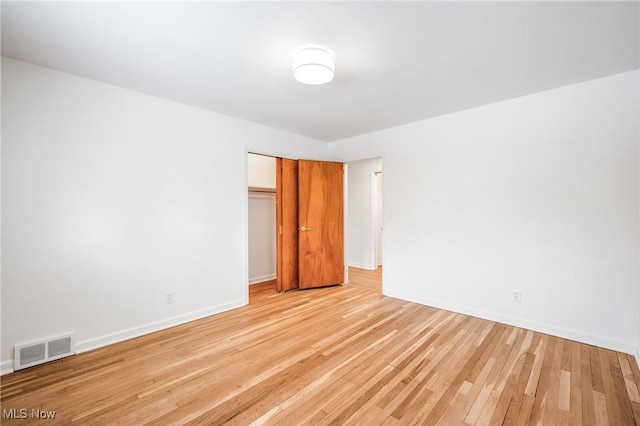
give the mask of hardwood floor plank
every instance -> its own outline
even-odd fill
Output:
[[[625,355],[628,360],[632,370],[633,375],[635,379],[636,384],[640,390],[640,367],[634,356],[626,354]]]
[[[593,390],[593,396],[595,411],[595,420],[594,424],[599,425],[606,426],[610,425],[609,421],[609,417],[607,411],[607,406],[606,397],[604,393]]]
[[[570,383],[571,379],[571,373],[565,370],[561,370],[560,373],[559,398],[558,403],[558,409],[568,412],[570,411],[571,399],[570,400],[571,387]]]
[[[624,380],[625,386],[627,390],[627,394],[630,401],[640,403],[640,386],[636,383],[631,366],[628,359],[625,355],[617,353],[619,363]]]
[[[472,347],[472,354],[465,362],[461,369],[456,369],[456,375],[450,375],[450,379],[445,381],[445,391],[431,410],[425,420],[425,423],[431,424],[436,423],[438,419],[444,412],[446,408],[457,392],[459,388],[465,380],[465,378],[468,374],[478,362],[478,361],[486,351],[490,342],[487,338],[483,340],[487,341],[476,348]]]
[[[518,425],[518,416],[520,412],[525,394],[526,385],[532,370],[535,356],[532,352],[527,352],[521,371],[516,380],[513,396],[510,398],[508,407],[502,423],[506,426],[511,425]]]
[[[537,388],[535,394],[535,400],[531,415],[530,422],[532,424],[542,424],[547,405],[552,404],[552,403],[549,397],[549,386],[550,388],[553,361],[555,353],[555,349],[558,338],[554,337],[549,337],[549,342],[546,348],[543,361]]]
[[[531,375],[528,381],[525,391],[526,394],[535,397],[538,384],[542,370],[542,366],[544,361],[544,357],[549,336],[547,335],[542,335],[537,344],[534,348],[534,354],[536,355]]]
[[[618,416],[618,424],[624,424],[626,425],[635,423],[634,415],[630,400],[617,353],[610,350],[606,350],[609,362],[609,371],[606,371],[610,377],[610,386],[609,384],[611,398],[613,401],[612,405],[617,406]]]
[[[600,354],[597,347],[589,346],[590,357],[591,367],[591,377],[592,387],[595,392],[604,393],[604,386],[602,377],[602,373],[600,361]]]
[[[595,424],[595,408],[593,396],[592,378],[591,371],[591,361],[590,359],[591,353],[588,345],[582,345],[580,350],[581,362],[581,389],[582,393],[581,397],[582,405],[582,419],[585,424]]]
[[[583,424],[582,412],[582,394],[580,389],[575,387],[571,388],[570,416],[568,424],[571,425],[579,425]],[[584,422],[585,424],[589,423]]]
[[[563,345],[563,349],[562,362],[561,370],[567,371],[571,371],[573,347],[572,348],[571,342],[565,342],[567,343]]]
[[[617,354],[624,380],[625,386],[635,421],[636,425],[640,425],[640,387],[636,382],[630,362],[630,357],[633,364],[633,358],[623,354]]]
[[[544,410],[544,424],[558,424],[558,408],[560,380],[564,340],[556,337],[556,342],[548,387],[546,398],[546,402]]]
[[[531,414],[533,410],[533,406],[535,401],[535,397],[531,395],[525,393],[522,403],[521,407],[516,424],[519,425],[527,425],[531,424]]]
[[[578,390],[581,386],[581,355],[580,344],[576,342],[571,342],[571,349],[572,353],[571,358],[571,385],[572,389],[577,388]]]
[[[477,424],[482,425],[487,425],[491,424],[490,421],[495,411],[500,396],[499,392],[495,390],[491,390],[481,413],[478,419]]]
[[[514,327],[382,296],[380,287],[381,271],[350,270],[350,284],[323,289],[277,293],[273,281],[250,286],[250,305],[241,308],[1,377],[0,392],[3,425],[41,424],[39,418],[11,419],[12,409],[56,410],[56,417],[49,424],[175,424],[284,425],[353,424],[374,425],[421,424],[437,425],[484,424],[640,425],[640,372],[634,357]]]
[[[475,381],[472,385],[471,382],[465,382],[471,384],[469,391],[465,394],[465,398],[453,407],[452,410],[454,413],[449,424],[462,424],[464,419],[469,415],[469,411],[477,399],[484,386],[486,379],[495,366],[495,358],[488,358],[484,364],[479,376],[475,378]]]
[[[600,359],[600,365],[603,388],[603,392],[605,396],[605,400],[607,407],[607,412],[610,425],[618,425],[622,423],[620,408],[616,399],[616,391],[612,379],[609,353],[604,349],[598,348]]]

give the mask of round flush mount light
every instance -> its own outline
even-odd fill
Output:
[[[334,75],[334,70],[335,60],[333,55],[328,49],[320,47],[307,47],[296,52],[293,57],[292,66],[293,74],[295,79],[302,83],[310,85],[317,85],[324,84],[332,80]]]

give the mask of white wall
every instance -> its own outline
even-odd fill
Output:
[[[2,337],[0,349],[3,373],[10,369],[13,345],[75,329],[81,351],[244,304],[247,297],[247,151],[285,157],[348,161],[383,156],[385,177],[385,294],[490,318],[640,355],[639,198],[640,136],[636,118],[640,115],[640,71],[622,74],[329,144],[328,152],[324,143],[202,110],[17,61],[2,58]],[[510,290],[522,289],[523,303],[510,302]],[[175,292],[175,304],[163,305],[164,293]]]
[[[640,320],[639,229],[640,70],[490,105],[329,144],[331,157],[342,162],[383,155],[384,164],[385,234],[384,294],[542,331],[631,353],[638,353]],[[522,291],[522,303],[511,301],[511,290]]]
[[[372,196],[372,174],[382,170],[382,162],[381,158],[349,162],[348,167],[348,211],[347,242],[348,256],[347,261],[348,265],[368,269],[373,269],[377,268],[375,233],[372,232],[374,225],[371,221],[375,219],[375,200]]]
[[[248,184],[249,188],[267,189],[271,189],[275,190],[276,186],[276,161],[275,157],[260,155],[249,153],[248,156]]]
[[[2,58],[2,333],[1,348],[2,372],[10,371],[13,345],[75,330],[79,352],[247,303],[247,152],[321,159],[327,157],[325,143],[199,109],[14,60]],[[164,305],[165,292],[174,291],[175,304]]]

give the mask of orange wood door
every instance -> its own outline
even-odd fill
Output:
[[[344,283],[344,231],[343,208],[343,163],[333,162],[298,160],[298,213],[299,235],[299,288],[305,289]]]
[[[276,225],[277,245],[276,261],[277,275],[277,291],[282,292],[298,288],[299,271],[298,264],[298,162],[295,160],[276,158]]]

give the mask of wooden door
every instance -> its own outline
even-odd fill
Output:
[[[342,163],[332,162],[298,160],[298,212],[299,234],[299,288],[305,289],[344,283],[344,255],[343,184],[344,171]]]
[[[282,292],[298,288],[299,271],[298,264],[298,162],[295,160],[276,158],[276,210],[277,260],[276,264],[277,274],[277,291]]]

